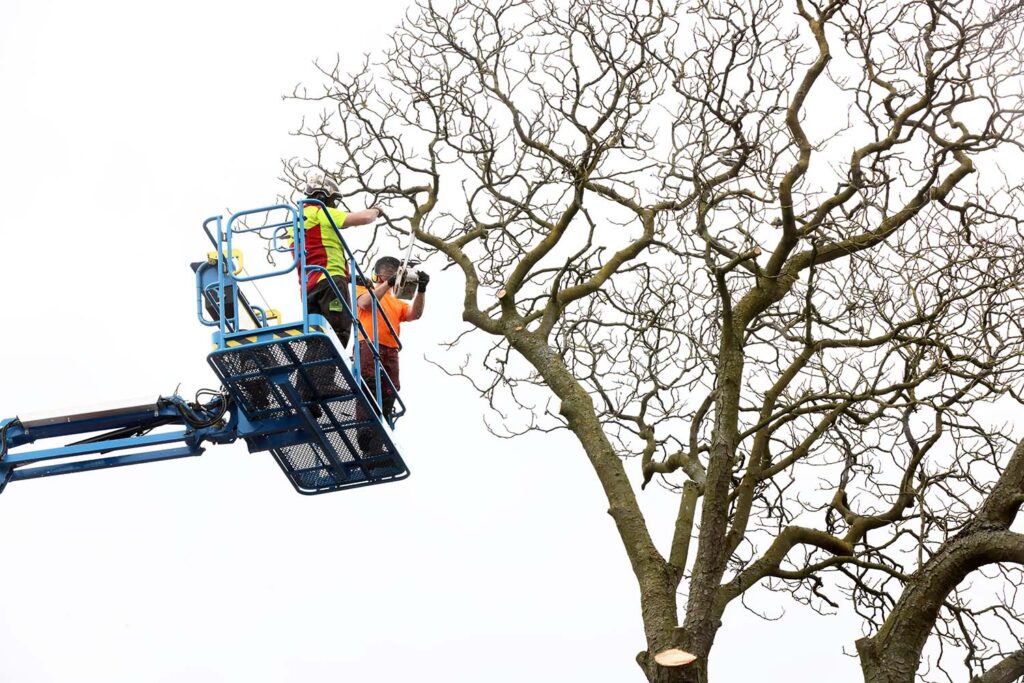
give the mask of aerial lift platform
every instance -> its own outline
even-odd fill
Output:
[[[303,224],[305,207],[324,205],[311,198],[292,204],[280,204],[207,219],[202,226],[214,247],[206,261],[194,263],[198,320],[213,330],[213,349],[206,359],[221,383],[221,390],[201,390],[192,402],[176,394],[149,403],[35,419],[0,418],[0,494],[9,482],[201,455],[205,444],[227,444],[243,439],[251,453],[269,451],[299,494],[316,494],[402,480],[410,474],[396,445],[392,429],[406,408],[383,366],[375,343],[367,344],[373,355],[373,377],[361,377],[360,336],[376,341],[378,318],[391,327],[386,317],[375,315],[379,304],[371,289],[374,329],[363,330],[356,313],[356,282],[367,280],[334,221],[350,270],[350,284],[343,292],[330,277],[326,278],[353,319],[353,355],[348,358],[324,317],[308,312],[305,294],[310,276],[327,270],[306,262]],[[282,323],[278,312],[254,305],[242,289],[257,280],[291,276],[297,272],[302,319]],[[287,255],[288,265],[265,273],[246,274],[238,241],[253,236],[261,237],[273,252]],[[394,414],[383,414],[382,388],[388,386],[396,397]]]

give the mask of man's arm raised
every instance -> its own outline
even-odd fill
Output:
[[[376,284],[373,290],[374,294],[379,301],[394,284],[394,278]],[[367,290],[358,297],[357,302],[358,308],[362,310],[371,310],[372,300],[369,290]]]
[[[347,213],[343,223],[342,227],[350,227],[366,225],[373,223],[382,213],[381,209],[377,207],[370,207],[372,208]]]
[[[428,274],[422,271],[417,271],[418,283],[417,294],[414,299],[410,310],[406,318],[407,321],[413,321],[421,318],[424,310],[425,300],[425,291],[430,278]]]

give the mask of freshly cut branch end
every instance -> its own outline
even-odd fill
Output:
[[[655,662],[662,667],[677,667],[686,666],[697,660],[696,655],[674,648],[656,654],[654,657]]]

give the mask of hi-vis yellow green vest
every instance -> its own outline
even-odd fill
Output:
[[[306,205],[304,209],[304,219],[306,258],[308,265],[316,265],[325,268],[331,276],[341,276],[348,277],[348,265],[339,239],[328,218],[328,213],[340,231],[343,227],[347,212],[328,207],[326,211],[323,207]],[[322,271],[312,271],[309,276],[307,284],[307,291],[311,289],[323,278]]]

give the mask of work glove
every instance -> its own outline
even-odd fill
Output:
[[[430,276],[426,273],[422,271],[417,271],[418,285],[417,292],[425,292],[430,279]]]
[[[397,278],[397,274],[393,275],[387,280],[389,287],[393,288],[396,286]]]

